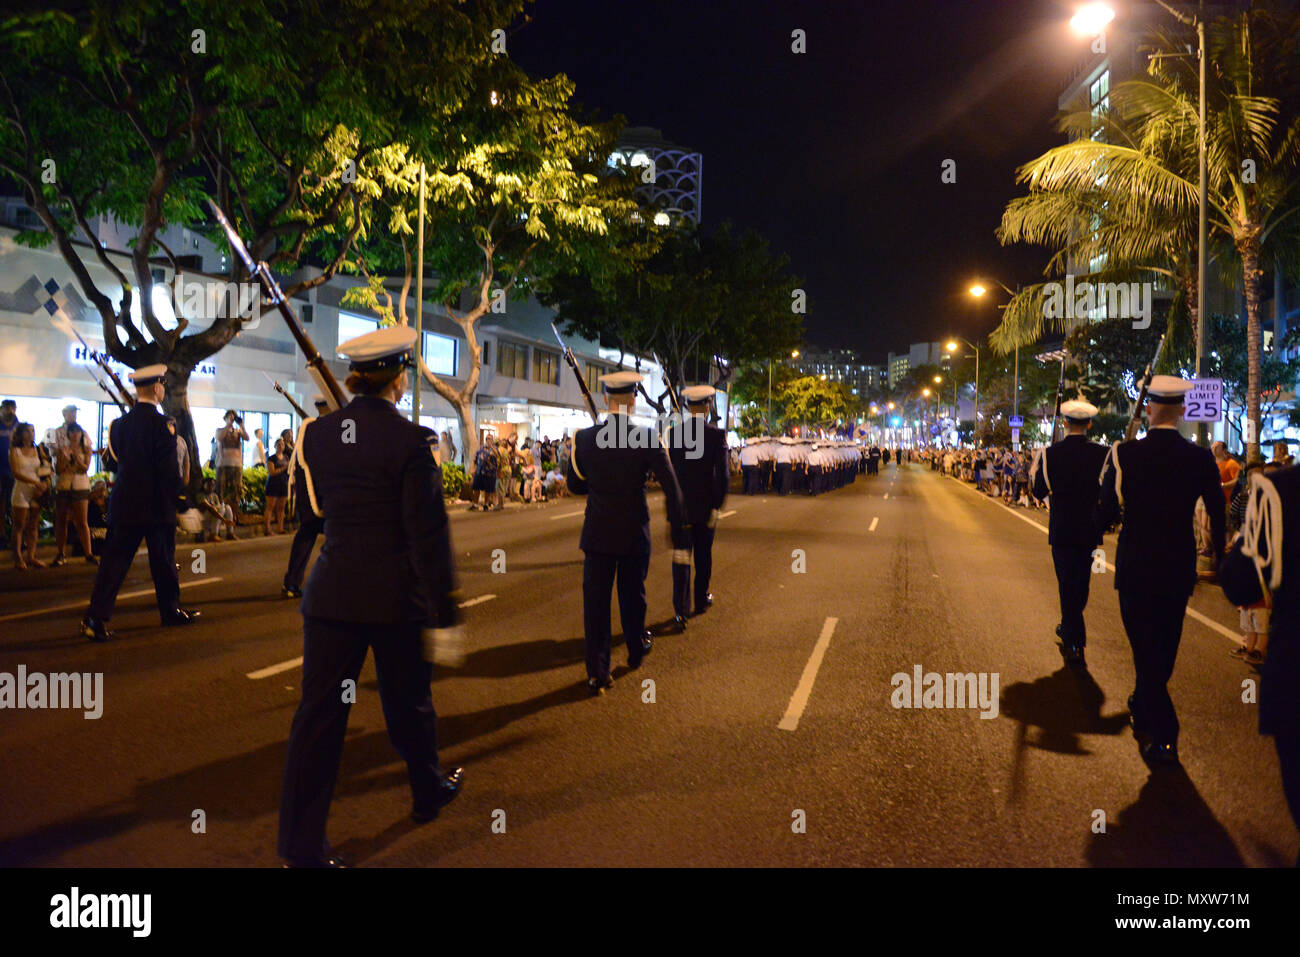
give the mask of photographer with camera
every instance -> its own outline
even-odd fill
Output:
[[[216,432],[217,456],[217,489],[222,501],[229,505],[233,514],[238,515],[242,493],[243,461],[243,443],[250,439],[243,427],[242,419],[233,409],[225,412],[225,426]]]

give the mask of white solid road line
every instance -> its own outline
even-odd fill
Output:
[[[257,680],[275,675],[301,666],[303,662],[303,657],[298,657],[248,673],[246,677],[253,680]],[[485,594],[458,604],[458,608],[467,608],[496,598],[496,594]]]
[[[825,621],[821,633],[810,657],[804,668],[801,678],[785,713],[778,726],[779,730],[795,731],[809,699],[819,669],[838,619],[829,616]]]
[[[585,509],[584,509],[549,517],[549,520],[553,521],[577,516],[585,514]]]
[[[296,668],[302,665],[303,661],[303,657],[299,657],[283,662],[252,672],[246,674],[249,679],[256,680],[272,676],[276,674]]]
[[[86,599],[78,602],[73,602],[4,616],[0,616],[0,621],[8,621],[37,616],[60,611],[84,608],[87,603]],[[185,588],[219,582],[224,579],[219,576],[179,583],[181,589]],[[119,594],[116,599],[119,600],[156,594],[151,586],[150,588]]]
[[[1241,638],[1237,633],[1201,613],[1189,605],[1186,609],[1186,614],[1231,640],[1235,644],[1241,645]],[[1000,502],[994,501],[994,503],[1016,517],[1040,530],[1045,534],[1049,533],[1049,528],[1019,513]],[[1110,573],[1115,573],[1115,566],[1107,560],[1105,566]],[[965,487],[965,483],[960,480],[956,480]],[[988,498],[981,493],[975,492],[982,497]]]
[[[870,525],[868,531],[873,533],[876,529],[879,521],[878,517],[873,517]]]
[[[735,514],[737,510],[732,509],[719,514],[718,518],[720,519],[728,517]]]

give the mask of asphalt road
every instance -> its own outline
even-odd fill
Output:
[[[452,523],[471,646],[466,666],[434,678],[443,760],[466,767],[465,791],[433,824],[412,825],[404,766],[387,740],[371,664],[362,674],[330,823],[335,849],[361,866],[641,865],[1170,866],[1291,864],[1300,846],[1281,794],[1272,742],[1256,733],[1256,706],[1241,700],[1253,670],[1228,656],[1237,615],[1214,586],[1197,586],[1171,690],[1181,718],[1184,771],[1151,773],[1140,759],[1125,718],[1133,671],[1109,572],[1094,578],[1087,676],[1063,670],[1052,632],[1059,616],[1043,512],[1012,511],[923,466],[890,467],[819,499],[732,496],[716,537],[713,609],[680,635],[663,635],[639,672],[627,674],[615,624],[615,688],[591,700],[582,684],[580,498],[496,514],[456,512]],[[158,629],[144,557],[137,560],[118,611],[115,643],[94,646],[75,635],[93,570],[83,565],[23,574],[0,571],[0,672],[104,672],[104,714],[96,721],[72,711],[0,710],[0,863],[25,865],[272,866],[283,754],[298,691],[301,630],[296,605],[277,594],[289,537],[207,545],[201,572],[186,547],[178,550],[186,603],[203,609],[202,622],[188,629]],[[997,675],[996,708],[895,708],[895,674],[911,675],[922,672]],[[671,619],[668,541],[661,509],[653,506],[656,547],[648,583],[651,624]],[[193,833],[198,809],[207,830]]]

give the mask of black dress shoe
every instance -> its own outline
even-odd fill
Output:
[[[188,609],[177,607],[162,616],[162,625],[167,627],[188,625],[192,623],[201,616],[201,612],[194,609]]]
[[[603,679],[593,678],[587,679],[586,685],[589,693],[593,696],[602,696],[606,690],[613,686],[612,677],[607,675]]]
[[[1150,766],[1174,767],[1180,764],[1176,743],[1158,743],[1154,741],[1148,741],[1140,747],[1140,755]]]
[[[1058,623],[1058,624],[1055,628],[1055,633],[1057,637],[1063,640],[1064,638],[1062,630],[1062,625]]]
[[[687,625],[687,618],[683,615],[679,614],[675,616],[673,623],[677,634],[680,634],[685,632]]]
[[[346,869],[350,866],[339,858],[331,856],[330,857],[312,860],[286,861],[282,866],[287,869],[308,868]]]
[[[450,803],[458,794],[462,784],[464,772],[462,767],[456,767],[441,777],[432,795],[422,798],[415,803],[410,816],[415,823],[424,823],[437,817],[440,809]]]
[[[282,597],[290,599],[301,599],[303,594],[301,588],[294,588],[287,586],[282,586]]]
[[[643,638],[640,646],[636,653],[629,651],[628,666],[630,670],[636,670],[641,664],[644,659],[650,652],[653,645],[653,640],[648,630]]]
[[[109,641],[114,637],[113,633],[107,629],[105,622],[101,619],[88,615],[82,619],[81,626],[82,635],[93,642],[101,643]]]

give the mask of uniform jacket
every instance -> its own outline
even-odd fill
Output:
[[[693,525],[706,525],[709,521],[711,512],[720,509],[725,500],[729,484],[729,465],[725,434],[720,428],[707,424],[701,416],[691,416],[692,421],[681,426],[673,425],[666,433],[671,465],[679,483],[684,503],[685,521]],[[790,452],[792,446],[782,446],[780,450]],[[696,457],[691,457],[692,451],[702,453]]]
[[[114,524],[175,524],[177,499],[182,487],[182,478],[177,457],[177,441],[167,427],[165,417],[155,404],[138,400],[131,409],[112,423],[109,432],[110,455],[105,462],[117,472],[109,502],[109,521]]]
[[[1290,467],[1259,478],[1259,484],[1276,490],[1280,509],[1280,521],[1267,534],[1258,572],[1255,561],[1242,552],[1242,539],[1238,541],[1221,563],[1219,575],[1225,595],[1234,605],[1252,606],[1262,598],[1261,575],[1267,581],[1280,568],[1280,583],[1272,592],[1273,607],[1267,657],[1263,665],[1259,699],[1260,732],[1268,735],[1283,732],[1300,733],[1300,468]],[[1252,529],[1246,530],[1257,543],[1260,539],[1262,526],[1267,525],[1267,513],[1255,512]],[[1280,542],[1276,539],[1279,527],[1281,532]]]
[[[666,452],[653,430],[631,424],[622,413],[609,415],[601,426],[592,426],[576,432],[566,478],[569,491],[588,496],[579,547],[584,551],[612,555],[650,554],[651,549],[649,515],[644,486],[647,475],[653,474],[662,488],[675,545],[682,543],[683,510],[680,487]],[[607,426],[606,439],[597,438]]]
[[[1196,583],[1196,546],[1193,521],[1197,498],[1203,499],[1210,519],[1215,556],[1222,555],[1225,535],[1225,515],[1217,465],[1211,452],[1190,442],[1172,428],[1154,428],[1142,440],[1115,444],[1105,465],[1095,523],[1100,532],[1122,515],[1124,520],[1117,545],[1115,587],[1168,595],[1190,595]]]
[[[1099,500],[1101,472],[1109,451],[1106,446],[1088,441],[1086,435],[1069,435],[1045,450],[1035,464],[1033,494],[1040,499],[1052,498],[1049,519],[1049,541],[1050,545],[1096,547],[1101,541],[1101,532],[1094,524],[1094,514]]]
[[[347,406],[302,424],[297,445],[298,463],[313,512],[324,519],[325,542],[304,590],[303,615],[341,621],[382,623],[420,621],[427,627],[447,627],[457,622],[449,524],[443,499],[441,471],[435,461],[436,432],[406,420],[388,400],[357,395]]]

